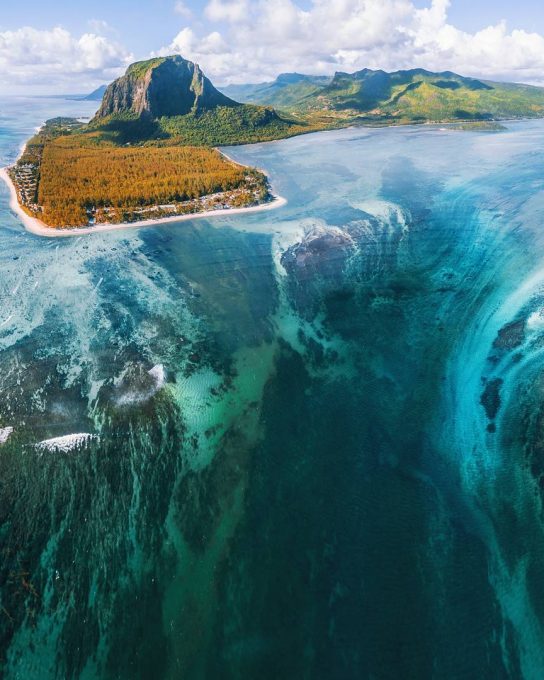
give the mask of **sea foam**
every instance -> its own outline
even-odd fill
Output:
[[[144,373],[125,374],[121,380],[119,387],[121,393],[117,400],[117,405],[128,405],[142,403],[148,400],[156,394],[164,385],[166,381],[166,372],[162,364],[157,364]]]
[[[59,452],[68,452],[85,445],[94,440],[98,440],[98,436],[88,433],[75,433],[59,437],[48,439],[40,442],[36,444],[36,448],[42,451]]]
[[[162,364],[157,364],[147,372],[156,382],[156,390],[160,389],[165,383],[166,379],[166,375],[164,367]]]
[[[0,445],[2,445],[6,443],[13,432],[13,427],[6,427],[4,428],[0,428]]]

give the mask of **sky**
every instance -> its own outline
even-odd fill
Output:
[[[155,56],[177,53],[199,64],[215,84],[267,81],[284,72],[323,74],[367,68],[393,69],[419,67],[431,70],[453,70],[464,75],[544,85],[544,10],[535,0],[94,0],[90,3],[59,0],[3,1],[0,10],[0,94],[39,94],[84,93],[119,76],[130,62]]]

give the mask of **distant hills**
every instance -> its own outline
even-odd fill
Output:
[[[326,116],[332,121],[380,123],[425,122],[443,122],[455,120],[486,120],[525,117],[539,117],[544,115],[544,89],[532,86],[493,82],[464,77],[449,71],[434,73],[422,69],[402,70],[389,73],[382,70],[363,69],[354,73],[337,72],[332,78],[294,74],[282,74],[274,82],[255,85],[235,85],[222,88],[224,92],[245,101],[268,105],[307,119]]]
[[[89,94],[79,94],[57,95],[49,95],[55,98],[59,98],[76,101],[101,101],[108,86],[104,84],[100,86]]]
[[[275,81],[258,84],[240,85],[231,85],[221,88],[222,92],[239,101],[272,106],[285,109],[296,106],[306,98],[318,92],[332,81],[332,76],[314,76],[295,73],[285,73],[278,76]]]
[[[101,101],[108,86],[105,83],[87,95],[81,98],[84,100],[87,101]]]

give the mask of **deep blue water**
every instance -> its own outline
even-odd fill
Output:
[[[0,187],[0,435],[8,438],[0,447],[0,676],[11,679],[267,678],[370,679],[542,679],[544,666],[544,122],[516,122],[500,133],[464,132],[434,128],[353,129],[228,150],[237,160],[265,168],[288,205],[275,211],[61,239],[46,239],[27,234],[9,209],[7,188]],[[10,163],[33,128],[52,115],[90,115],[92,104],[49,100],[0,100],[0,162]],[[89,435],[58,447],[48,441],[74,434]]]

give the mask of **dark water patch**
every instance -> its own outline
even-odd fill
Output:
[[[222,347],[222,353],[227,354],[243,344],[256,345],[272,337],[269,319],[277,304],[277,294],[271,248],[271,237],[267,234],[246,234],[225,229],[219,230],[201,221],[195,227],[184,223],[173,241],[166,230],[150,230],[143,233],[147,248],[156,248],[157,244],[169,244],[159,259],[161,264],[181,287],[189,287],[193,294],[188,299],[188,304],[195,316],[204,318],[209,332]]]
[[[525,335],[525,319],[521,319],[507,324],[502,328],[499,331],[496,338],[493,343],[493,347],[496,349],[505,350],[512,350],[524,343]]]
[[[485,388],[480,397],[480,402],[484,408],[487,416],[489,420],[494,420],[496,417],[501,405],[500,391],[503,384],[503,379],[499,378],[495,378],[485,382]]]
[[[391,414],[367,394],[341,382],[335,385],[316,384],[306,372],[300,359],[285,348],[277,366],[276,378],[267,388],[263,416],[268,434],[252,460],[245,517],[221,575],[222,616],[218,621],[215,650],[208,673],[229,677],[300,677],[333,678],[370,676],[396,678],[400,667],[410,677],[429,677],[437,671],[447,677],[463,677],[478,657],[480,677],[493,678],[505,673],[498,640],[490,650],[488,640],[501,618],[486,617],[494,597],[488,585],[485,548],[458,524],[430,528],[428,519],[449,512],[423,477],[403,469],[403,464],[384,465],[381,460],[416,461],[421,444],[416,434],[421,413],[414,411],[398,437],[384,425]],[[470,657],[457,654],[447,642],[453,638],[473,646]],[[462,574],[469,569],[473,580],[468,588]],[[289,394],[290,418],[281,405]],[[446,574],[439,565],[440,559],[448,564]],[[365,414],[366,418],[352,419],[351,413]]]
[[[235,429],[227,432],[220,443],[220,449],[211,465],[204,470],[199,472],[191,471],[184,475],[177,487],[174,498],[174,516],[186,541],[194,553],[201,553],[205,551],[217,530],[223,515],[233,503],[233,496],[245,479],[247,463],[250,452],[241,432]]]

